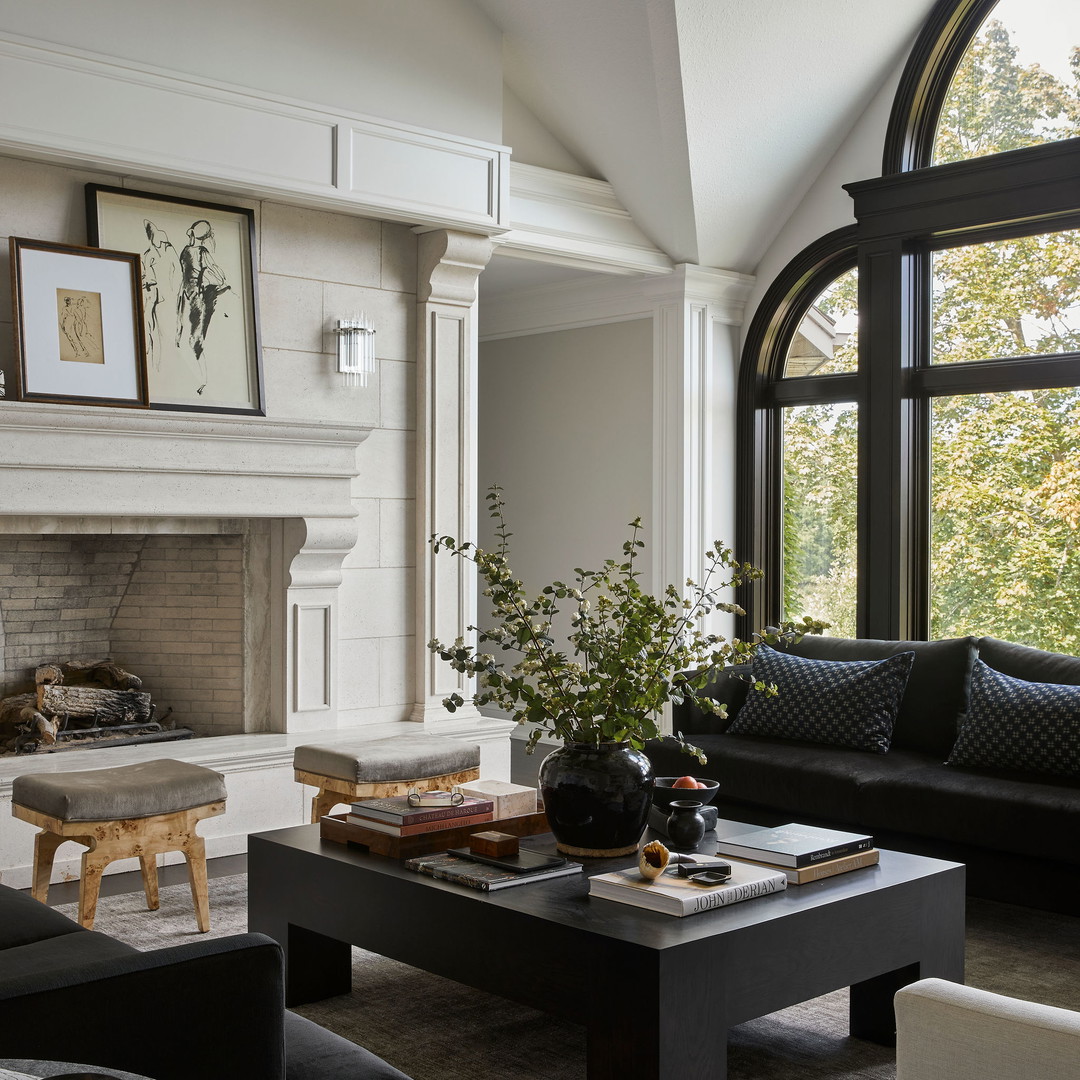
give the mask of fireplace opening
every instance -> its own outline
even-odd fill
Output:
[[[244,732],[245,538],[242,534],[120,534],[0,535],[0,697],[7,723],[0,716],[0,753],[59,749],[86,745],[118,745],[118,741],[232,734]],[[128,733],[113,730],[90,733],[91,727],[112,729],[128,725]],[[104,706],[104,723],[93,714],[97,704]]]

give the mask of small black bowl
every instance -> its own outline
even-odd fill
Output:
[[[665,777],[655,777],[655,784],[653,794],[653,805],[668,812],[671,802],[679,800],[687,800],[698,801],[704,806],[709,805],[719,790],[719,781],[697,778],[699,783],[703,783],[707,786],[703,788],[673,788],[673,783],[680,777],[669,776]]]

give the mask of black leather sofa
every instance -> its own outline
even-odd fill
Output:
[[[283,957],[280,946],[266,935],[243,934],[143,952],[96,931],[89,931],[25,893],[0,885],[0,1057],[76,1061],[166,1080],[408,1080],[407,1076],[367,1051],[284,1008]]]
[[[654,741],[645,748],[658,775],[692,774],[721,782],[715,802],[721,817],[767,826],[797,821],[873,833],[877,845],[966,863],[969,894],[1040,908],[1075,913],[1080,893],[1080,779],[1003,769],[963,768],[946,764],[967,706],[974,659],[1007,676],[1032,682],[1080,685],[1080,658],[1036,650],[990,638],[963,638],[924,642],[829,638],[809,635],[785,650],[807,658],[829,660],[877,660],[910,650],[915,656],[886,754],[802,740],[729,733],[729,727],[749,693],[744,669],[730,669],[704,692],[728,705],[728,719],[721,719],[689,703],[674,708],[673,729],[707,752],[708,763],[700,766],[671,740]]]

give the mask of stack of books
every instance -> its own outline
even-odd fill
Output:
[[[407,837],[440,831],[444,829],[484,824],[493,820],[493,801],[468,796],[456,804],[411,805],[407,796],[360,800],[351,804],[351,811],[346,817],[347,822],[374,831],[397,837]]]
[[[785,890],[788,884],[786,876],[781,872],[744,863],[732,863],[730,880],[716,885],[703,884],[688,877],[678,876],[676,867],[671,867],[655,880],[645,879],[637,868],[596,875],[590,878],[590,895],[676,916],[687,916]]]
[[[879,854],[870,835],[844,832],[795,823],[791,823],[774,828],[757,828],[744,834],[720,838],[717,843],[717,854],[783,873],[789,884],[801,885],[879,863]]]

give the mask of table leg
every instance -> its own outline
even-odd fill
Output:
[[[350,992],[352,984],[352,953],[348,943],[290,924],[286,934],[287,941],[283,943],[286,966],[286,1004],[290,1006],[307,1003]]]
[[[850,991],[849,1018],[850,1034],[855,1037],[887,1046],[895,1045],[896,1027],[893,1005],[893,997],[900,988],[920,978],[920,965],[914,964],[852,985]]]
[[[606,996],[623,1004],[623,1010],[594,1016],[587,1028],[587,1080],[727,1080],[727,1029],[720,1020],[717,1008],[710,1008],[701,995],[691,995],[672,987],[655,1000],[645,1003],[650,995],[643,985],[627,993],[619,993],[613,986]]]

